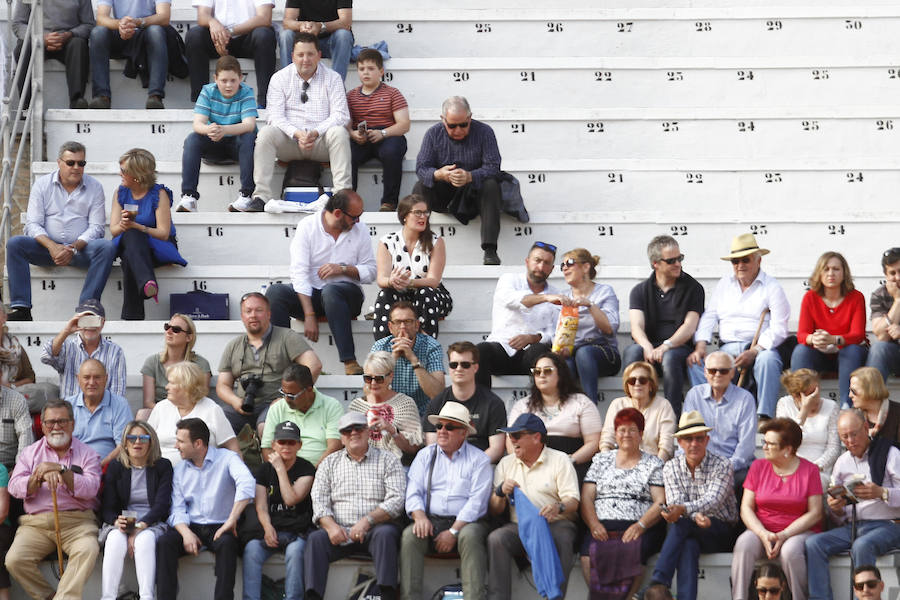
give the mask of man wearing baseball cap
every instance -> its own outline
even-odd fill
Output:
[[[293,421],[283,421],[273,427],[273,451],[268,454],[267,459],[256,472],[255,508],[264,534],[262,539],[254,539],[247,543],[243,556],[243,586],[245,598],[260,599],[263,563],[275,552],[283,551],[285,555],[285,592],[287,598],[302,598],[304,594],[303,579],[303,555],[306,542],[305,537],[312,525],[312,503],[309,496],[316,470],[311,463],[297,454],[302,445],[300,428]]]
[[[661,515],[670,524],[665,541],[657,559],[649,587],[659,584],[669,588],[677,568],[678,574],[677,597],[681,600],[696,600],[700,553],[730,552],[733,546],[738,515],[733,485],[733,467],[731,461],[707,451],[710,430],[699,411],[689,411],[681,416],[675,436],[682,451],[664,465],[663,472],[667,503]],[[645,597],[642,591],[635,597],[640,600]]]
[[[67,398],[79,393],[78,375],[80,367],[85,360],[92,358],[101,362],[105,368],[108,376],[106,386],[114,395],[126,396],[126,365],[124,353],[119,345],[103,337],[102,331],[105,320],[105,310],[98,299],[88,299],[79,303],[75,311],[75,315],[68,320],[60,332],[51,340],[42,345],[41,361],[55,369],[60,375],[60,397]]]
[[[494,473],[494,491],[488,504],[491,515],[500,515],[509,505],[511,522],[491,532],[487,541],[489,563],[488,594],[491,599],[510,600],[510,579],[513,561],[527,557],[519,535],[516,507],[509,504],[509,499],[516,487],[520,487],[528,499],[548,522],[566,582],[574,562],[573,544],[577,533],[576,520],[580,496],[575,468],[565,453],[546,447],[547,431],[541,419],[532,413],[522,413],[511,426],[498,430],[508,434],[514,453],[501,458]]]
[[[718,326],[719,349],[735,357],[735,366],[738,370],[751,369],[757,386],[757,413],[768,417],[774,417],[780,389],[780,378],[784,363],[790,360],[781,357],[779,348],[788,338],[788,321],[790,314],[790,306],[783,288],[778,281],[761,270],[761,258],[770,251],[760,247],[752,234],[746,233],[734,237],[731,246],[731,252],[721,259],[732,263],[733,274],[721,278],[711,296],[694,335],[695,350],[687,357],[691,382],[694,386],[706,383],[703,369],[707,346],[711,342],[713,331]],[[758,328],[760,333],[754,344],[754,339]],[[791,348],[785,348],[788,358]]]
[[[358,412],[347,412],[339,419],[338,428],[344,448],[325,457],[318,467],[312,489],[313,521],[321,528],[309,535],[304,556],[304,574],[307,600],[324,599],[330,563],[351,554],[367,553],[372,556],[382,600],[396,600],[398,580],[397,566],[399,529],[393,522],[403,512],[406,482],[403,466],[394,454],[369,445],[369,430],[366,414]]]
[[[423,594],[424,555],[431,549],[442,554],[451,552],[458,547],[461,563],[460,572],[464,595],[467,600],[486,600],[485,578],[487,559],[485,545],[487,526],[481,520],[486,514],[492,487],[492,472],[490,459],[483,451],[467,442],[467,436],[476,434],[468,409],[460,403],[450,401],[445,403],[438,415],[428,415],[428,421],[435,426],[437,441],[418,452],[409,470],[406,497],[406,511],[414,521],[402,533],[400,563],[401,596],[404,600],[421,599]]]

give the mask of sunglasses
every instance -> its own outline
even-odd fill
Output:
[[[342,429],[338,432],[344,435],[348,435],[353,432],[360,432],[365,431],[368,427],[365,425],[355,424]]]
[[[454,130],[457,128],[468,128],[470,124],[470,120],[468,120],[462,123],[447,123],[445,120],[445,124],[449,129]]]
[[[862,582],[854,582],[853,585],[854,589],[861,592],[864,588],[875,589],[881,581],[873,578]]]
[[[300,100],[301,98],[301,103],[305,104],[308,101],[309,97],[307,93],[307,91],[310,86],[309,82],[305,80],[302,86],[302,90]]]
[[[778,587],[773,587],[769,588],[765,587],[757,587],[756,590],[759,596],[770,595],[776,595],[781,593],[782,588]]]
[[[636,384],[645,385],[650,381],[650,378],[645,376],[638,376],[634,377],[630,377],[625,381],[628,385],[632,386]]]
[[[541,248],[555,254],[558,248],[554,245],[540,241],[536,241],[533,243],[533,247]]]
[[[580,262],[573,258],[570,258],[565,260],[560,263],[560,269],[562,270],[568,267],[571,267]]]
[[[451,361],[447,364],[449,364],[450,369],[455,369],[458,367],[465,369],[471,368],[474,363],[469,361]]]
[[[285,398],[289,400],[294,400],[302,395],[303,393],[302,391],[295,394],[291,394],[286,392],[282,389],[279,389],[279,393]]]
[[[379,384],[384,382],[386,377],[385,375],[370,375],[364,374],[363,379],[365,383],[370,383],[374,382]]]
[[[166,322],[163,327],[165,331],[171,331],[175,334],[188,333],[188,330],[176,325],[172,325]]]
[[[522,435],[530,434],[535,433],[527,430],[523,430],[525,431],[513,432],[508,434],[509,436],[512,440],[518,440],[520,439]]]
[[[678,255],[678,256],[670,258],[661,258],[660,261],[665,263],[669,265],[672,265],[676,263],[681,263],[684,261],[685,255],[683,254]]]
[[[534,367],[530,369],[533,376],[549,376],[557,368],[550,366],[548,367]]]
[[[747,264],[751,262],[751,256],[743,256],[745,257],[737,258],[732,258],[730,262],[734,265],[743,264]]]
[[[71,160],[66,160],[62,162],[67,166],[72,167],[76,165],[76,163],[79,167],[83,167],[87,164],[87,160],[78,160],[78,161],[69,159]]]
[[[139,434],[141,435],[127,434],[126,437],[126,441],[130,443],[135,443],[139,441],[145,443],[149,443],[152,437],[148,434]]]
[[[275,443],[281,445],[296,445],[300,443],[296,440],[290,439],[278,439],[274,440]]]
[[[456,431],[454,430],[464,429],[464,427],[459,425],[445,424],[440,422],[435,425],[435,429],[438,431],[445,429],[449,432]]]
[[[711,375],[719,374],[722,375],[726,375],[730,373],[732,369],[730,368],[706,368],[706,372]]]

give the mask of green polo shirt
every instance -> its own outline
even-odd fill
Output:
[[[261,448],[272,448],[275,427],[280,423],[286,421],[294,422],[300,428],[302,445],[297,455],[315,465],[326,450],[326,439],[340,439],[337,424],[344,411],[338,400],[323,394],[314,387],[316,396],[313,403],[309,410],[304,413],[291,408],[283,397],[271,404],[266,419],[261,444]]]

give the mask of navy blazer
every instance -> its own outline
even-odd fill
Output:
[[[161,457],[154,465],[146,467],[146,477],[150,510],[144,515],[137,518],[138,522],[143,522],[149,525],[166,520],[170,514],[173,476],[173,468],[169,460]],[[129,503],[131,490],[131,469],[126,467],[118,460],[114,459],[109,464],[103,480],[103,487],[101,507],[101,514],[104,522],[114,524],[122,510],[126,510]]]

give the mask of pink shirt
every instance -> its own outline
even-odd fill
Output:
[[[43,483],[33,495],[27,496],[28,481],[36,466],[42,462],[50,462],[62,464],[68,467],[78,466],[83,470],[83,474],[74,473],[74,491],[70,490],[64,485],[60,485],[57,490],[57,503],[59,511],[69,511],[97,510],[99,506],[99,492],[101,475],[100,456],[88,446],[73,437],[69,450],[62,459],[47,442],[45,437],[24,449],[19,455],[8,485],[8,491],[13,496],[24,500],[25,511],[29,514],[36,514],[53,511],[50,489]]]
[[[767,530],[777,533],[784,529],[808,510],[808,497],[823,494],[819,470],[813,463],[800,457],[800,463],[797,470],[783,481],[781,477],[775,473],[770,462],[765,459],[757,459],[751,465],[742,487],[755,493],[756,515]],[[821,523],[818,523],[809,530],[816,532],[821,531]]]

